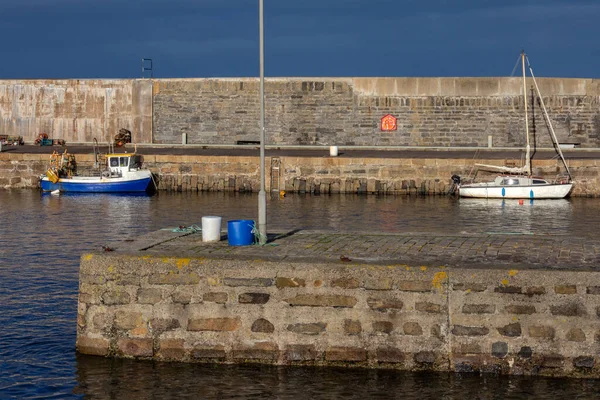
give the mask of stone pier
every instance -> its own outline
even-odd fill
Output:
[[[262,363],[282,365],[326,365],[356,367],[578,377],[599,377],[600,323],[600,245],[589,239],[557,236],[388,234],[313,232],[301,231],[270,235],[268,246],[228,246],[225,234],[219,242],[203,243],[200,233],[161,231],[105,246],[112,251],[89,252],[81,257],[77,336],[78,352],[102,356],[189,362],[236,363]]]

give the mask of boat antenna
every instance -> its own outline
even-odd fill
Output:
[[[529,129],[528,114],[527,99],[526,80],[525,63],[526,55],[524,50],[522,50],[521,57],[522,66],[523,84],[523,96],[525,119],[526,147],[525,164],[524,168],[527,175],[530,176],[531,174],[530,150]]]
[[[568,176],[570,180],[572,180],[572,176],[569,169],[563,154],[561,150],[554,130],[548,114],[540,91],[531,66],[529,59],[525,56],[529,70],[539,98],[540,104],[544,114],[547,125],[549,129],[554,147],[559,155],[562,161]]]

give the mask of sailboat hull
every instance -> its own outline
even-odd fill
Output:
[[[482,183],[478,184],[460,185],[459,192],[460,197],[475,198],[494,198],[517,199],[561,199],[568,196],[573,186],[573,183],[557,184],[531,185],[517,186],[504,186],[491,183]]]

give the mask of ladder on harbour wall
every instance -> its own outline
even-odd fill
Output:
[[[270,188],[271,192],[275,192],[280,193],[281,161],[279,157],[271,157],[271,177]]]

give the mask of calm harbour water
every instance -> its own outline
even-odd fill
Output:
[[[284,368],[261,366],[222,366],[116,360],[76,355],[75,346],[79,255],[84,251],[101,248],[104,243],[159,229],[200,223],[203,215],[220,215],[224,219],[255,219],[257,206],[257,195],[212,193],[198,194],[160,194],[155,196],[69,195],[53,196],[34,190],[0,192],[0,398],[163,399],[167,398],[314,399],[359,398],[512,399],[600,398],[600,380],[577,380],[454,374],[421,374],[392,371],[347,370],[327,368]],[[526,203],[432,197],[322,196],[290,195],[283,198],[275,197],[268,200],[268,230],[312,229],[344,231],[467,233],[494,232],[504,234],[561,235],[597,237],[600,233],[600,199],[577,199]]]

